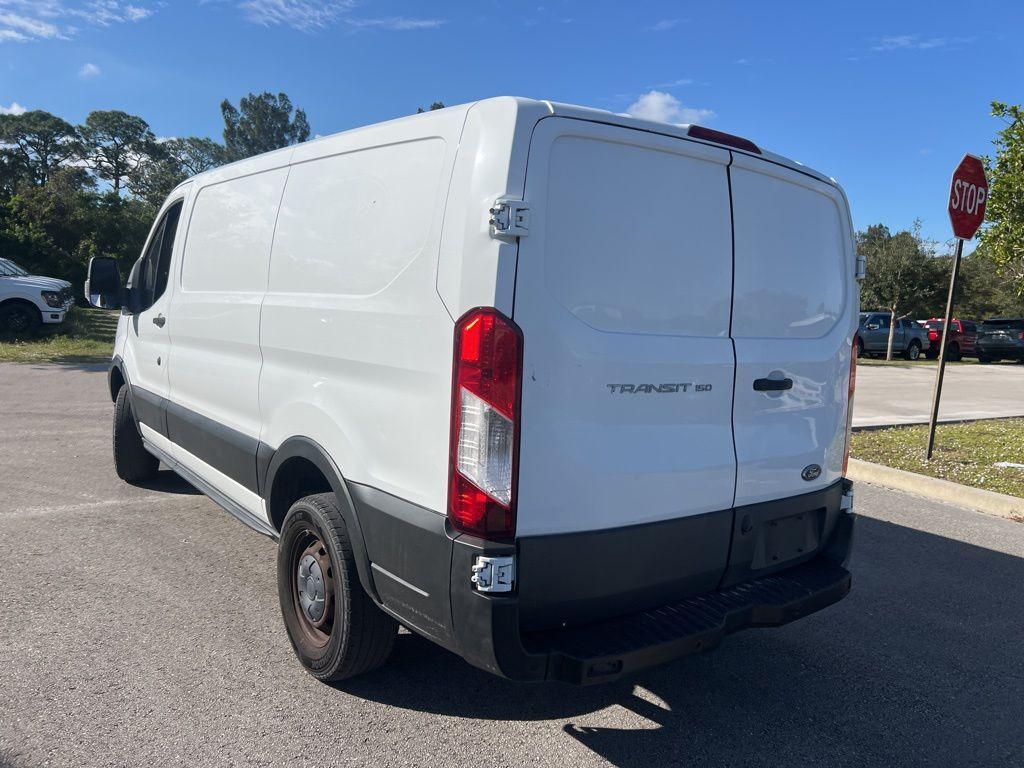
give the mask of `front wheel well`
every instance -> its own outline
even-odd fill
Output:
[[[109,385],[111,400],[116,402],[120,389],[125,385],[125,379],[120,367],[115,365],[111,369],[109,377]]]
[[[306,496],[334,491],[331,484],[320,469],[311,461],[302,457],[294,457],[285,461],[276,472],[268,498],[268,513],[271,523],[275,530],[280,531],[288,511],[295,502]]]

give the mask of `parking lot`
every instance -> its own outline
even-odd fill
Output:
[[[331,688],[314,681],[294,660],[278,616],[273,542],[250,531],[167,471],[149,488],[131,488],[115,478],[110,455],[111,404],[106,394],[105,366],[0,366],[0,766],[161,765],[611,765],[629,767],[672,765],[861,766],[1012,765],[1024,762],[1021,709],[1024,665],[1018,646],[1024,619],[1024,525],[873,487],[859,486],[853,593],[837,606],[783,629],[750,631],[727,639],[720,648],[619,683],[593,688],[512,685],[482,672],[415,635],[401,634],[391,663],[375,674]],[[875,372],[864,368],[861,385],[870,388]]]
[[[859,365],[857,376],[857,386],[853,423],[855,427],[925,423],[929,421],[936,370],[936,365],[920,363],[913,365]],[[950,364],[946,369],[939,416],[940,421],[998,418],[1024,415],[1024,364],[1003,363],[994,365]]]

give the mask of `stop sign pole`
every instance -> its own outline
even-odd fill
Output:
[[[977,156],[966,154],[954,171],[951,183],[948,208],[954,234],[957,239],[955,255],[953,260],[949,290],[941,333],[938,369],[934,387],[926,456],[928,460],[932,458],[938,414],[945,369],[947,345],[946,338],[951,323],[954,294],[962,257],[964,241],[973,238],[984,219],[985,206],[988,196],[988,185],[982,161]]]

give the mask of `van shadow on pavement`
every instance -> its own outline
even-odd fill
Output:
[[[464,718],[508,721],[571,720],[552,725],[615,765],[632,768],[672,764],[1017,765],[1024,764],[1024,655],[1020,651],[1024,621],[1024,559],[878,520],[861,517],[852,566],[855,586],[846,601],[782,629],[753,630],[726,638],[718,649],[606,686],[576,688],[559,684],[515,685],[488,675],[415,635],[401,634],[392,661],[381,671],[338,687],[351,694],[401,708]],[[599,711],[613,705],[635,714],[636,727],[602,728]],[[914,605],[917,623],[908,623],[903,607]]]

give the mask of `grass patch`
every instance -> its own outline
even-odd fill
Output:
[[[929,462],[924,459],[927,440],[927,425],[896,427],[877,430],[857,430],[852,435],[851,455],[858,459],[947,480],[974,487],[1024,498],[1024,469],[993,466],[997,462],[1024,463],[1024,419],[1002,419],[938,425],[933,459]]]
[[[119,312],[74,307],[63,323],[51,330],[45,327],[36,336],[28,338],[13,338],[8,334],[0,335],[0,362],[39,363],[73,363],[106,362],[111,359]]]
[[[911,367],[934,367],[938,365],[938,360],[928,360],[923,356],[916,361],[910,361],[896,355],[892,361],[886,361],[884,356],[879,358],[865,357],[858,358],[857,366],[888,366]],[[965,358],[959,361],[947,361],[947,366],[970,365],[977,365],[978,361],[973,358]]]

